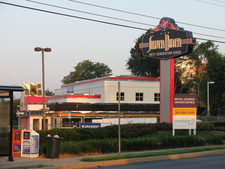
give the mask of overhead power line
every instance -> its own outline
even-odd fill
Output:
[[[213,0],[221,3],[225,3],[225,1],[221,0]]]
[[[44,3],[31,0],[26,0],[26,1],[38,4],[40,4],[48,6],[57,8],[71,11],[83,13],[92,15],[97,16],[103,17],[106,18],[113,19],[117,20],[124,21],[132,23],[144,25],[149,26],[156,26],[154,25],[148,24],[140,22],[134,21],[129,20],[125,19],[118,18],[104,15],[93,13],[79,10],[68,8],[55,5]]]
[[[15,4],[8,3],[0,1],[0,3],[7,5],[23,8],[37,11],[42,12],[58,15],[74,18],[85,20],[101,23],[106,24],[117,26],[129,28],[141,30],[145,30],[145,31],[148,29],[140,28],[132,26],[125,25],[114,23],[98,20],[82,17],[66,14],[61,13],[57,12],[49,11],[36,8],[29,7]]]
[[[147,31],[147,29],[131,26],[119,24],[98,20],[87,18],[71,15],[61,13],[57,12],[49,11],[36,8],[29,7],[15,4],[3,2],[1,0],[0,3],[7,5],[14,6],[14,7],[18,7],[31,10],[47,13],[68,17],[79,19],[95,22],[111,25],[123,27],[128,28],[134,29]],[[208,40],[219,43],[225,43],[225,41],[220,41],[207,39],[199,38],[196,37],[196,39],[204,40]]]
[[[39,2],[31,0],[26,0],[26,1],[34,3],[43,5],[57,8],[66,10],[78,12],[92,15],[96,16],[105,17],[103,18],[108,18],[112,19],[117,20],[128,22],[138,24],[150,26],[154,26],[155,28],[155,25],[152,25],[144,23],[128,20],[114,17],[98,14],[93,13],[89,12],[87,12],[79,10],[63,7],[55,5]],[[214,35],[205,34],[194,32],[193,32],[194,34],[199,35],[211,37],[215,38],[224,39],[225,39],[225,37],[218,36]]]
[[[208,4],[216,6],[225,7],[224,5],[219,4],[205,1],[201,0],[195,0],[197,1]],[[218,2],[225,3],[224,1],[216,1]]]
[[[89,3],[82,2],[75,0],[67,0],[69,1],[82,4],[96,7],[104,9],[106,9],[119,12],[130,14],[134,15],[139,16],[150,18],[159,20],[160,19],[162,18],[146,15],[137,13],[123,10],[116,9],[102,6]],[[176,22],[178,23],[191,26],[202,28],[214,30],[225,32],[225,30],[223,29],[214,28],[205,26],[198,25],[194,24],[188,23],[177,21]]]

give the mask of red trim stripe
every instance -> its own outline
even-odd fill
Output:
[[[52,96],[50,99],[49,97],[49,100],[63,98],[101,98],[101,95],[60,95],[56,96]]]
[[[173,61],[176,59],[172,58],[170,60],[170,123],[173,123],[173,102],[174,88],[174,79],[175,81],[174,76],[174,71],[175,65],[174,67],[175,62]]]

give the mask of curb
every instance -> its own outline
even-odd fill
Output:
[[[92,162],[88,163],[64,166],[47,167],[46,169],[74,169],[72,168],[81,169],[86,169],[102,167],[116,166],[132,164],[138,163],[142,163],[158,161],[169,160],[175,160],[189,158],[193,158],[207,156],[216,155],[220,155],[225,154],[225,150],[214,150],[212,151],[206,151],[193,153],[177,154],[171,155],[157,156],[140,158],[124,159],[118,160],[104,161],[96,162]]]

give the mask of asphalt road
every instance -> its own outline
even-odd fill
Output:
[[[148,169],[152,168],[157,169],[191,169],[195,168],[200,169],[224,169],[225,167],[225,155],[218,155],[214,156],[208,156],[195,158],[191,158],[175,160],[159,161],[155,162],[141,163],[129,165],[120,166],[108,167],[101,167],[101,169]]]

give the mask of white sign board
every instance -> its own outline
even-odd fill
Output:
[[[173,128],[176,129],[196,129],[196,115],[195,117],[193,116],[172,116],[174,117],[173,122]]]

